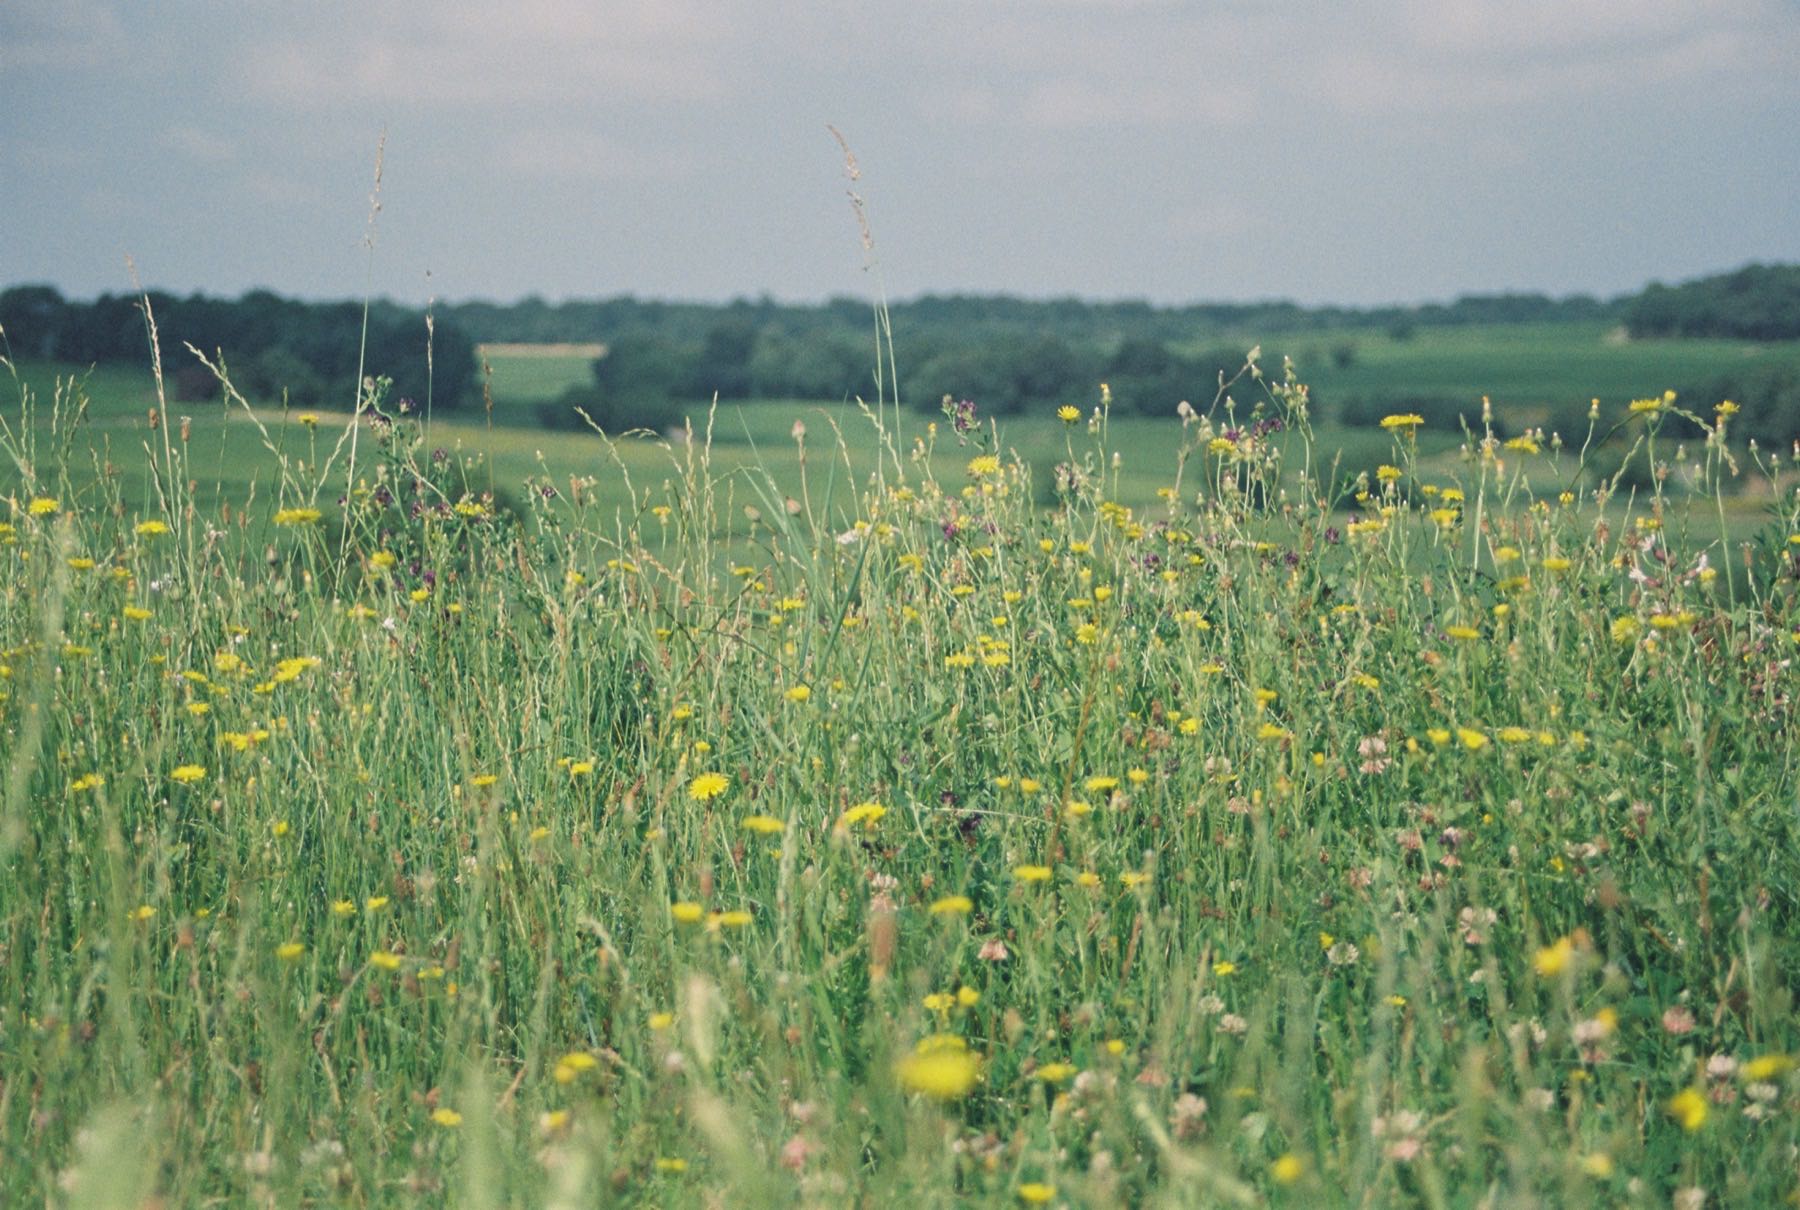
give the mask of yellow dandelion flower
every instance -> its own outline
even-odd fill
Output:
[[[994,455],[979,455],[968,462],[966,470],[969,476],[978,478],[998,474],[1001,468],[1000,459]]]
[[[1680,1124],[1684,1130],[1691,1133],[1700,1130],[1709,1116],[1709,1104],[1704,1092],[1689,1086],[1670,1098],[1666,1106],[1668,1111]]]
[[[455,1110],[447,1107],[439,1107],[432,1112],[431,1117],[432,1121],[443,1128],[452,1129],[459,1127],[463,1120],[462,1115]]]
[[[1380,422],[1380,427],[1389,431],[1402,430],[1410,433],[1425,423],[1422,415],[1410,414],[1391,414],[1384,417]]]
[[[758,814],[749,816],[741,821],[741,826],[748,830],[765,835],[771,835],[783,832],[787,825],[781,820],[768,815]]]
[[[1045,1083],[1054,1084],[1063,1083],[1078,1073],[1078,1068],[1068,1062],[1056,1061],[1040,1066],[1034,1074],[1036,1078]]]
[[[935,1035],[921,1040],[910,1053],[894,1064],[894,1073],[897,1080],[907,1091],[941,1101],[959,1100],[972,1090],[980,1077],[981,1063],[978,1057],[969,1052],[963,1039],[954,1035]]]
[[[1057,1188],[1054,1184],[1043,1182],[1028,1182],[1020,1185],[1016,1191],[1020,1200],[1029,1204],[1044,1204],[1049,1202],[1056,1196]]]
[[[843,813],[838,822],[838,827],[847,828],[862,825],[871,829],[887,814],[887,808],[881,804],[871,801],[865,801],[851,807]]]
[[[969,897],[962,895],[949,895],[934,901],[928,909],[933,916],[957,916],[969,914],[973,908],[973,902]]]
[[[182,784],[192,784],[201,780],[206,776],[206,770],[203,766],[196,764],[186,764],[174,768],[169,775],[171,779]]]
[[[1766,1082],[1785,1075],[1794,1069],[1795,1061],[1791,1056],[1781,1053],[1774,1053],[1753,1058],[1742,1065],[1739,1073],[1742,1078],[1751,1082]]]
[[[36,517],[54,514],[60,510],[60,504],[57,499],[48,497],[36,497],[31,500],[27,508],[29,515]]]
[[[379,950],[371,953],[368,960],[371,965],[383,970],[392,971],[399,969],[402,964],[402,957],[389,951]]]
[[[274,524],[281,527],[289,527],[316,523],[322,517],[319,509],[307,507],[278,509],[274,517]]]
[[[730,782],[724,775],[714,772],[706,772],[698,775],[692,779],[688,787],[689,797],[698,802],[705,802],[715,798],[728,789]]]
[[[276,947],[275,954],[281,961],[290,963],[298,961],[305,951],[305,946],[297,941],[289,941]]]
[[[1456,733],[1459,740],[1465,748],[1472,752],[1481,750],[1489,743],[1489,739],[1483,732],[1465,727],[1459,727]]]
[[[1079,421],[1082,415],[1081,410],[1073,406],[1064,404],[1057,409],[1056,415],[1064,424],[1073,424]]]
[[[704,918],[704,910],[700,904],[689,901],[679,901],[672,904],[670,910],[671,917],[678,923],[687,924],[699,923]]]
[[[1304,1175],[1306,1170],[1305,1162],[1293,1152],[1287,1152],[1272,1162],[1270,1169],[1271,1178],[1278,1184],[1285,1186],[1296,1184]]]
[[[1015,879],[1022,883],[1039,883],[1049,880],[1052,874],[1050,867],[1042,865],[1021,864],[1015,867],[1012,872]]]
[[[1537,950],[1533,959],[1534,970],[1542,977],[1553,978],[1561,974],[1568,966],[1576,953],[1571,938],[1566,936],[1560,938],[1551,945]]]

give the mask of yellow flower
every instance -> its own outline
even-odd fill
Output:
[[[461,1114],[453,1109],[446,1107],[439,1107],[432,1112],[431,1119],[441,1127],[452,1129],[461,1125],[463,1119]]]
[[[1573,957],[1575,952],[1572,940],[1566,936],[1559,939],[1551,945],[1537,950],[1533,959],[1533,967],[1540,976],[1547,978],[1554,978],[1566,969]]]
[[[1709,1106],[1706,1096],[1697,1088],[1689,1087],[1669,1098],[1666,1109],[1680,1124],[1684,1130],[1691,1133],[1699,1130],[1709,1117]]]
[[[887,813],[887,807],[872,801],[866,801],[857,804],[846,810],[836,825],[846,829],[860,824],[872,829]]]
[[[331,909],[333,914],[341,918],[346,918],[352,916],[356,913],[356,906],[353,901],[345,899],[332,902]]]
[[[670,914],[676,922],[684,924],[694,924],[702,920],[704,916],[704,911],[700,904],[689,901],[679,901],[671,905]]]
[[[285,527],[315,523],[321,518],[319,509],[306,507],[278,509],[274,517],[274,525]]]
[[[1041,1081],[1052,1084],[1062,1083],[1077,1074],[1078,1069],[1072,1064],[1065,1062],[1057,1061],[1043,1065],[1036,1070],[1035,1077]]]
[[[1391,414],[1383,418],[1380,422],[1381,428],[1389,430],[1404,430],[1410,433],[1424,424],[1423,417],[1417,414]]]
[[[203,766],[195,764],[180,765],[172,770],[169,776],[174,780],[182,784],[192,784],[206,777],[206,770]]]
[[[364,906],[366,911],[371,912],[375,912],[380,910],[388,904],[389,900],[388,896],[371,896],[365,900]]]
[[[1790,1055],[1775,1053],[1757,1057],[1746,1062],[1740,1069],[1741,1078],[1751,1082],[1765,1082],[1786,1074],[1794,1069],[1795,1061]]]
[[[963,1039],[954,1035],[935,1035],[921,1040],[910,1053],[894,1065],[896,1080],[908,1091],[942,1101],[956,1100],[968,1094],[979,1079],[981,1067],[980,1059],[969,1052]]]
[[[1235,963],[1228,961],[1215,962],[1212,968],[1214,975],[1220,977],[1226,977],[1235,973],[1237,969]]]
[[[61,508],[58,500],[48,497],[36,497],[30,501],[27,510],[31,516],[43,516],[56,513]]]
[[[929,908],[929,912],[934,916],[965,915],[972,911],[973,903],[969,897],[961,895],[950,895],[934,901]]]
[[[1057,1190],[1056,1185],[1043,1182],[1027,1182],[1019,1186],[1017,1194],[1021,1201],[1031,1204],[1042,1204],[1047,1203],[1055,1197]]]
[[[1081,419],[1081,410],[1073,406],[1064,404],[1057,409],[1056,415],[1064,424],[1073,424]]]
[[[1300,1180],[1305,1172],[1305,1162],[1294,1153],[1290,1152],[1282,1155],[1271,1164],[1270,1173],[1276,1183],[1284,1186],[1293,1184]]]
[[[1610,625],[1610,633],[1613,640],[1620,643],[1630,643],[1638,637],[1642,630],[1642,626],[1638,619],[1630,615],[1624,615],[1615,619]]]
[[[741,909],[714,912],[708,919],[709,928],[718,928],[723,927],[740,928],[749,925],[753,919],[753,915],[750,911]]]
[[[1462,625],[1453,625],[1445,628],[1445,634],[1451,638],[1463,641],[1471,641],[1480,638],[1480,633],[1477,629]]]
[[[369,956],[370,965],[389,971],[397,970],[402,964],[401,957],[391,952],[383,950],[373,951]]]
[[[155,915],[156,909],[148,904],[139,906],[127,915],[132,919],[139,922],[147,921]]]
[[[740,826],[759,834],[770,835],[781,833],[785,830],[786,824],[781,820],[768,815],[757,814],[745,818]]]
[[[553,1079],[560,1084],[569,1084],[578,1078],[582,1073],[593,1069],[598,1066],[598,1061],[588,1052],[572,1052],[561,1057],[556,1063],[553,1070]]]
[[[674,1014],[665,1011],[650,1014],[647,1022],[650,1029],[654,1032],[662,1032],[671,1026],[674,1021]]]
[[[694,777],[688,787],[689,797],[698,802],[706,802],[720,795],[729,787],[729,781],[724,775],[714,772],[707,772]]]
[[[594,771],[595,763],[591,760],[581,760],[579,761],[572,761],[568,767],[569,774],[571,778],[589,775]]]
[[[1610,1156],[1603,1152],[1594,1152],[1583,1156],[1580,1161],[1580,1167],[1584,1174],[1597,1179],[1605,1179],[1611,1176],[1614,1170],[1614,1165]]]
[[[796,703],[804,703],[811,697],[811,689],[805,685],[797,685],[787,690],[785,696],[788,701]]]
[[[1022,883],[1036,883],[1047,881],[1051,876],[1052,872],[1049,866],[1024,864],[1014,867],[1012,872],[1016,880]]]
[[[996,455],[979,455],[968,462],[966,470],[969,476],[978,478],[998,474],[1002,465]]]
[[[290,941],[276,947],[275,954],[283,962],[295,962],[303,955],[305,948],[303,944],[297,941]]]
[[[655,1161],[655,1168],[660,1172],[672,1174],[678,1174],[686,1172],[688,1165],[686,1160],[679,1158],[659,1157]]]
[[[1489,743],[1488,737],[1480,731],[1465,727],[1458,727],[1457,732],[1457,737],[1466,749],[1472,752],[1480,750]]]

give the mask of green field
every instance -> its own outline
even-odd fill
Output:
[[[1376,329],[1287,337],[1268,346],[1293,356],[1326,403],[1349,398],[1402,402],[1415,398],[1462,400],[1476,413],[1484,395],[1519,424],[1540,422],[1547,407],[1585,404],[1595,397],[1608,406],[1703,382],[1759,364],[1800,364],[1800,341],[1769,344],[1700,339],[1628,341],[1620,330],[1597,324],[1534,324],[1420,328],[1403,340]],[[1353,351],[1349,366],[1337,366],[1331,353],[1342,346]],[[1704,410],[1717,400],[1697,401]]]
[[[1019,421],[986,450],[910,418],[890,447],[842,406],[720,408],[712,442],[619,441],[406,417],[364,430],[352,478],[334,419],[239,413],[148,429],[142,383],[102,378],[88,431],[38,415],[8,426],[0,581],[0,1204],[868,1206],[1778,1205],[1797,1194],[1800,894],[1793,669],[1800,518],[1784,491],[1750,548],[1655,492],[1563,498],[1537,456],[1494,442],[1462,462],[1442,434],[1357,433],[1357,459],[1395,468],[1348,514],[1295,469],[1321,461],[1296,389],[1274,386],[1258,403],[1283,429],[1232,441],[1169,421]],[[1713,507],[1729,471],[1717,443],[1677,461]],[[1073,489],[1048,497],[1012,449],[1081,469]],[[1667,459],[1676,414],[1610,412]],[[790,426],[807,422],[805,474]]]
[[[1511,432],[1543,420],[1546,408],[1599,398],[1610,411],[1636,398],[1751,364],[1800,362],[1800,344],[1754,345],[1708,340],[1624,342],[1601,326],[1569,324],[1420,329],[1406,339],[1360,330],[1294,338],[1292,354],[1324,405],[1316,457],[1346,477],[1372,470],[1385,456],[1389,442],[1380,431],[1330,425],[1335,399],[1388,400],[1395,411],[1417,398],[1465,400],[1468,420],[1478,425],[1482,395],[1493,398],[1497,420]],[[594,478],[598,497],[628,511],[638,506],[624,490],[627,474],[647,486],[684,458],[654,439],[634,438],[611,445],[588,433],[549,433],[538,429],[538,409],[570,387],[591,381],[589,356],[566,347],[492,346],[483,349],[494,406],[491,424],[479,401],[433,417],[428,442],[451,453],[474,485],[515,496],[528,477],[566,485],[571,476]],[[771,472],[784,495],[801,489],[799,457],[791,431],[797,420],[808,427],[808,487],[846,490],[873,470],[878,437],[865,412],[843,402],[759,401],[688,408],[688,420],[703,432],[710,419],[718,467],[758,465]],[[28,364],[18,370],[46,413],[57,382],[76,377],[90,401],[88,443],[126,476],[124,495],[143,504],[153,491],[145,469],[146,415],[158,402],[149,369]],[[264,443],[240,410],[213,404],[172,405],[169,411],[193,417],[191,469],[208,500],[240,498],[248,490]],[[1110,419],[1109,448],[1119,454],[1118,499],[1143,508],[1174,476],[1177,425],[1121,413]],[[1003,418],[989,444],[1016,452],[1042,476],[1066,457],[1064,426],[1048,415]],[[257,407],[284,454],[320,463],[343,432],[343,416],[327,412],[318,431],[296,426],[295,415]],[[1432,431],[1421,438],[1425,465],[1454,476],[1459,437]],[[905,454],[935,418],[888,408],[885,416]],[[945,475],[973,452],[942,431],[932,443],[934,468]],[[1574,484],[1573,454],[1535,467],[1538,486]],[[1355,350],[1348,366],[1335,365],[1330,352],[1341,344]],[[1264,359],[1273,372],[1280,365],[1273,352]],[[1716,401],[1690,401],[1703,412]]]

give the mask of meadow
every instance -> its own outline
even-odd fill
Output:
[[[574,436],[400,414],[372,383],[358,425],[237,400],[188,421],[143,383],[60,385],[27,368],[4,442],[0,560],[0,1201],[8,1204],[693,1205],[1778,1205],[1797,1196],[1800,1095],[1792,985],[1800,960],[1793,688],[1800,508],[1791,467],[1735,446],[1722,400],[1617,399],[1598,420],[1648,472],[1638,492],[1590,476],[1545,434],[1431,433],[1400,412],[1331,474],[1340,436],[1315,431],[1304,386],[1267,364],[1195,416],[1125,420],[1098,398],[1021,424],[769,404],[699,413],[691,441]]]

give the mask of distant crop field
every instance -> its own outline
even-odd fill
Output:
[[[1594,397],[1611,406],[1765,364],[1800,365],[1800,342],[1760,343],[1714,339],[1627,340],[1619,329],[1595,324],[1530,324],[1416,329],[1403,340],[1381,330],[1351,330],[1286,337],[1281,350],[1298,359],[1304,376],[1318,391],[1328,416],[1332,407],[1353,399],[1398,405],[1416,398],[1462,401],[1475,413],[1484,395],[1519,422],[1540,419],[1552,407],[1585,404]],[[1695,401],[1709,409],[1717,400]]]
[[[592,363],[606,351],[603,344],[515,344],[479,344],[477,354],[483,366],[492,371],[491,388],[496,403],[510,406],[555,400],[571,387],[592,384]]]

